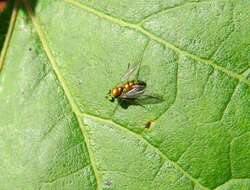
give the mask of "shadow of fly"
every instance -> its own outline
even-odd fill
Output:
[[[137,64],[132,67],[128,66],[127,70],[121,79],[121,82],[110,90],[109,91],[106,96],[106,97],[109,101],[114,102],[116,99],[121,107],[126,109],[129,105],[138,105],[144,107],[145,104],[154,104],[163,102],[163,99],[159,96],[155,95],[151,95],[145,94],[145,90],[147,86],[146,82],[139,80],[138,80],[141,64]],[[136,72],[135,76],[133,80],[129,80],[130,76]]]

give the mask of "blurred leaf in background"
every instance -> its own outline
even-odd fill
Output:
[[[3,46],[4,41],[7,33],[10,20],[12,11],[13,9],[13,1],[11,0],[1,0],[0,3],[0,53]]]

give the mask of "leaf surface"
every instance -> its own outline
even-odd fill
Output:
[[[12,32],[1,54],[0,93],[0,161],[0,189],[80,189],[149,190],[153,189],[162,190],[169,189],[173,190],[236,189],[250,189],[250,145],[249,141],[250,121],[250,88],[249,71],[250,33],[249,2],[244,0],[196,1],[179,0],[165,1],[152,0],[148,1],[139,0],[135,2],[131,0],[112,1],[58,0],[36,1],[36,6],[32,6],[28,1],[19,1]],[[142,62],[140,78],[147,83],[147,92],[161,95],[165,101],[158,104],[149,104],[144,107],[132,105],[126,109],[119,107],[114,111],[116,104],[108,101],[105,96],[109,89],[117,84],[129,64],[136,64]]]

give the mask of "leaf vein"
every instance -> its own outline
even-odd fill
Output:
[[[237,82],[236,86],[235,86],[233,91],[230,95],[230,96],[226,102],[224,107],[222,111],[219,119],[218,120],[218,121],[222,120],[227,110],[234,95],[237,91],[238,85],[240,83]]]
[[[146,21],[150,19],[155,16],[164,12],[172,11],[176,9],[182,8],[189,5],[195,5],[203,3],[210,3],[211,1],[212,0],[208,0],[206,1],[190,2],[184,2],[178,5],[164,8],[158,10],[144,17],[138,24],[139,25],[141,25]]]
[[[155,173],[153,177],[152,183],[155,181],[159,174],[165,163],[164,160],[160,165],[158,169]]]
[[[90,118],[101,121],[106,123],[110,123],[112,125],[110,126],[115,126],[119,129],[128,133],[143,142],[151,148],[157,153],[164,159],[168,161],[178,170],[189,179],[196,184],[201,188],[205,190],[209,190],[210,189],[206,187],[201,184],[197,179],[193,177],[182,168],[178,163],[173,161],[166,156],[159,148],[149,142],[149,141],[139,134],[136,133],[121,125],[110,119],[103,118],[99,116],[96,116],[92,114],[88,113],[80,113],[80,116],[87,118],[87,117]]]
[[[165,108],[162,113],[159,114],[154,120],[154,121],[159,120],[164,114],[165,116],[165,114],[175,103],[177,99],[178,89],[178,75],[179,65],[180,55],[178,55],[178,57],[176,61],[176,77],[175,79],[176,83],[175,87],[176,85],[174,99],[169,107]],[[166,89],[166,87],[164,90],[165,93]]]
[[[235,31],[236,26],[235,28],[234,13],[234,7],[232,4],[232,15],[231,22],[230,24],[232,25],[232,29],[220,43],[218,47],[213,51],[209,57],[212,58],[215,54],[216,56],[216,54],[220,49],[225,44],[228,39],[230,39],[230,38],[233,34]]]
[[[80,171],[83,170],[88,166],[90,165],[85,165],[77,169],[76,170],[69,173],[65,175],[63,175],[50,181],[46,181],[42,183],[47,184],[51,184],[57,181],[58,180],[63,179],[61,178],[65,178],[74,174],[75,174]]]
[[[41,27],[38,19],[34,15],[31,7],[27,0],[23,0],[25,6],[35,28],[37,32],[44,50],[47,55],[48,59],[49,59],[54,72],[65,94],[68,100],[73,112],[74,112],[77,118],[80,129],[85,141],[90,160],[90,163],[92,167],[93,171],[95,175],[97,185],[97,189],[99,189],[100,180],[98,175],[96,166],[94,160],[94,159],[91,153],[90,146],[87,140],[87,137],[85,133],[84,128],[80,119],[78,116],[80,112],[66,84],[66,82],[63,77],[58,67],[55,59],[49,47],[48,46],[45,35]]]
[[[220,71],[231,77],[236,79],[250,86],[250,81],[246,78],[243,76],[239,74],[229,70],[226,68],[219,65],[213,61],[209,59],[203,58],[197,55],[193,54],[174,45],[170,43],[165,40],[137,24],[130,23],[106,14],[102,12],[91,7],[87,6],[82,3],[81,3],[76,0],[63,0],[66,2],[82,9],[88,12],[113,23],[115,23],[121,26],[130,28],[143,34],[152,40],[164,45],[169,48],[181,54],[191,58],[207,65],[210,65],[215,68],[215,69]]]

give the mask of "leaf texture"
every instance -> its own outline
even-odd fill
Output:
[[[0,172],[0,189],[69,189],[158,190],[202,190],[215,189],[219,190],[234,189],[250,190],[250,108],[250,88],[249,71],[250,33],[249,2],[244,0],[194,1],[190,0],[150,1],[138,0],[105,1],[95,0],[45,0],[36,2],[36,7],[28,1],[17,1],[14,16],[13,31],[6,40],[1,54],[0,93]],[[116,104],[104,99],[107,91],[118,83],[128,64],[142,63],[140,78],[147,82],[148,92],[163,95],[165,102],[142,106],[130,106],[126,109],[119,107],[114,111]],[[153,121],[149,130],[144,124]]]

